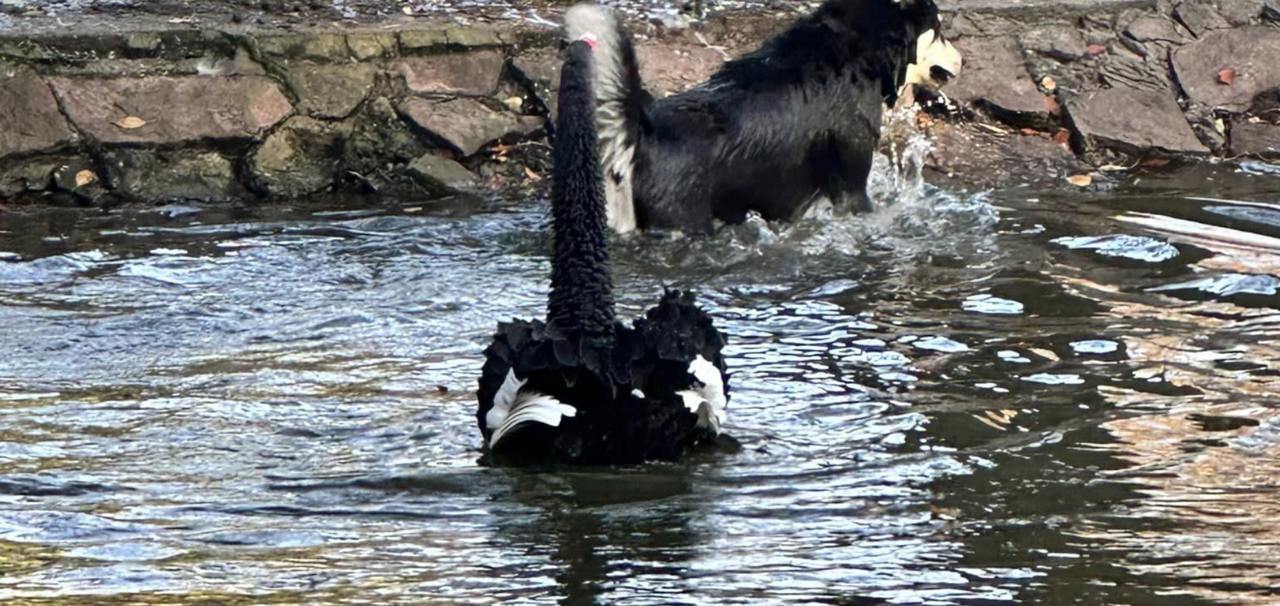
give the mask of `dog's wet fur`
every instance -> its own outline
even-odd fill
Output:
[[[593,38],[599,47],[595,86],[602,163],[606,176],[610,227],[621,233],[641,228],[703,232],[711,230],[716,220],[738,224],[754,211],[769,220],[788,221],[800,218],[815,204],[828,202],[837,213],[865,211],[871,207],[865,188],[879,138],[883,107],[894,105],[903,86],[910,84],[935,89],[960,72],[960,54],[941,36],[938,9],[932,0],[831,0],[749,55],[726,63],[704,84],[658,101],[644,90],[630,36],[618,18],[602,6],[580,5],[566,13],[566,32],[570,39]]]

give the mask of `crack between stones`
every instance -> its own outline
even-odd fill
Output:
[[[65,101],[54,86],[41,76],[37,75],[43,85],[47,87],[54,100],[56,108],[69,127],[76,135],[81,143],[72,149],[86,153],[97,174],[99,180],[108,194],[115,195],[118,184],[113,183],[108,169],[106,157],[101,142],[86,131],[73,119],[66,106]],[[91,198],[92,202],[97,203],[101,196]],[[71,195],[80,195],[73,191]]]

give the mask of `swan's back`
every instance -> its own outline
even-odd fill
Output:
[[[557,463],[613,464],[677,458],[690,448],[717,436],[727,400],[723,356],[724,337],[712,326],[711,317],[694,305],[692,295],[670,292],[631,328],[616,322],[608,259],[605,199],[594,116],[592,45],[580,41],[569,44],[563,69],[553,155],[552,217],[554,244],[547,322],[519,320],[502,324],[487,351],[480,383],[477,418],[491,462],[522,465]]]

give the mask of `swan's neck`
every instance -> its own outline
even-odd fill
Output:
[[[592,48],[585,42],[575,42],[569,46],[562,71],[556,133],[553,150],[554,168],[552,198],[554,246],[552,264],[551,292],[548,305],[548,323],[561,330],[581,334],[604,335],[612,334],[615,322],[611,277],[609,272],[606,229],[607,223],[603,177],[597,154],[597,135],[594,122],[593,71]]]

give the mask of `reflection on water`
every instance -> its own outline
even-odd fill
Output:
[[[674,464],[540,473],[480,468],[472,405],[481,351],[497,320],[541,314],[547,268],[544,204],[458,201],[369,210],[361,201],[330,200],[292,207],[236,209],[175,206],[104,213],[73,209],[18,209],[0,215],[0,563],[0,602],[22,604],[488,603],[494,601],[591,603],[1276,603],[1279,584],[1280,410],[1279,178],[1253,165],[1243,172],[1225,166],[1183,182],[1155,179],[1105,198],[1065,198],[1014,191],[977,195],[934,190],[880,168],[875,215],[779,228],[752,222],[702,240],[647,234],[616,243],[618,292],[627,314],[642,311],[663,286],[696,287],[731,338],[732,431],[746,449]]]

